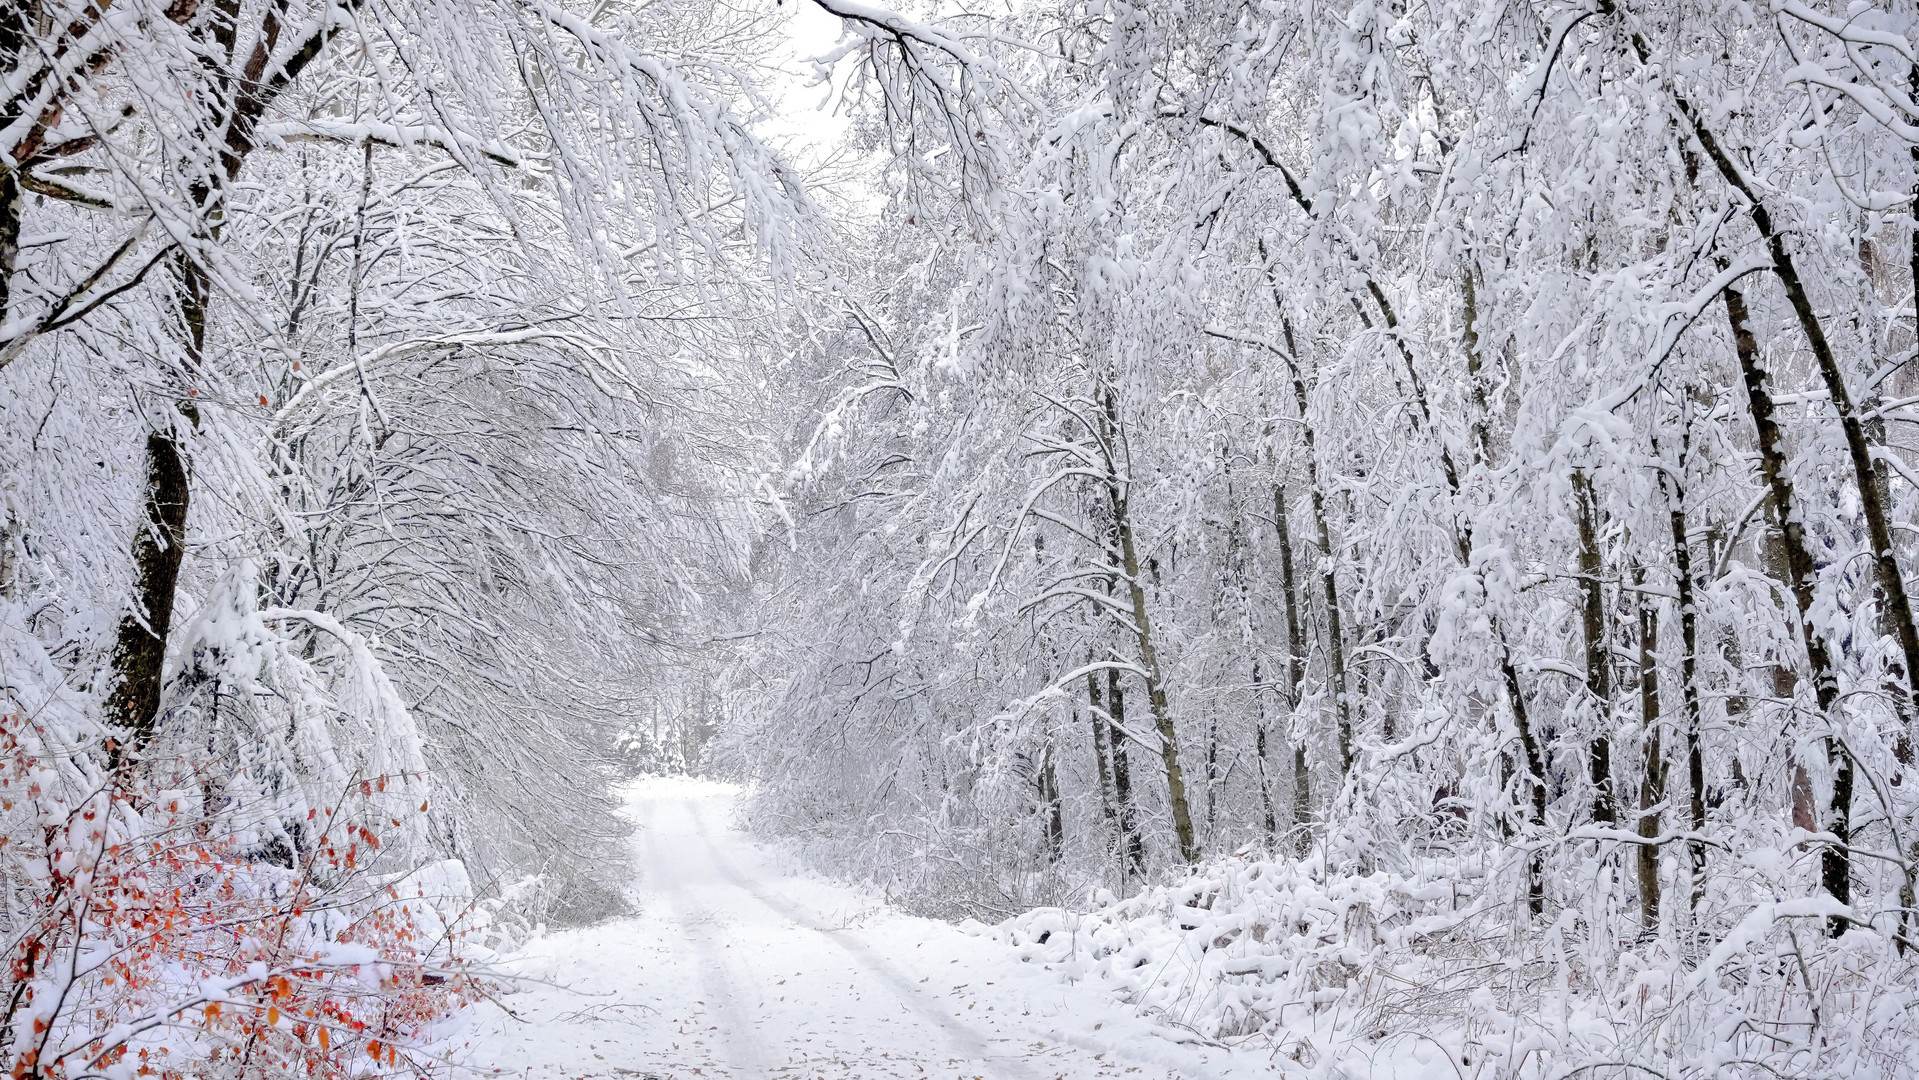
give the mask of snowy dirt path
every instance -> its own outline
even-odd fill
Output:
[[[730,827],[735,788],[703,782],[658,779],[637,785],[630,794],[641,873],[639,914],[587,929],[553,934],[534,942],[514,966],[517,974],[540,981],[479,1010],[462,1061],[480,1075],[549,1078],[791,1080],[922,1077],[1034,1080],[1176,1077],[1182,1080],[1279,1075],[1270,1053],[1182,1043],[1180,1032],[1156,1027],[1093,985],[1065,985],[1055,973],[1021,961],[1009,948],[933,921],[901,915],[853,891],[796,874]]]

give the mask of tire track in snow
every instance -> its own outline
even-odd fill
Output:
[[[652,878],[654,895],[670,905],[675,923],[680,927],[682,939],[692,947],[707,999],[713,1002],[713,1012],[722,1025],[720,1044],[730,1072],[736,1076],[756,1078],[767,1075],[769,1058],[756,1033],[751,1017],[741,1008],[735,988],[742,983],[725,956],[712,940],[713,918],[695,919],[683,885],[685,866],[669,866],[658,845],[650,804],[638,825],[644,848],[644,872]],[[717,872],[726,873],[709,841],[704,847]]]
[[[1004,1050],[993,1047],[987,1038],[939,1008],[919,986],[879,954],[844,930],[820,925],[797,906],[761,891],[721,853],[697,804],[689,802],[685,804],[714,868],[733,885],[791,924],[822,935],[887,987],[910,1012],[935,1028],[961,1056],[991,1066],[997,1076],[1012,1080],[1042,1080],[1041,1075],[1028,1068],[1018,1056],[1019,1049]]]

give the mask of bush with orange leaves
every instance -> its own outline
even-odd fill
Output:
[[[144,790],[138,776],[156,775],[152,768],[114,772],[104,766],[98,743],[77,743],[16,712],[0,717],[0,909],[7,949],[0,1045],[13,1080],[77,1080],[84,1077],[360,1077],[429,1070],[435,1063],[436,1026],[477,989],[461,948],[471,920],[413,876],[391,850],[410,826],[395,797],[416,798],[415,777],[374,777],[351,784],[331,806],[313,807],[288,824],[284,802],[250,817],[245,804],[211,803],[192,790]]]

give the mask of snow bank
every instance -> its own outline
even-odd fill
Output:
[[[1186,878],[1092,910],[1037,909],[992,927],[968,926],[1071,981],[1094,980],[1157,1022],[1218,1042],[1263,1041],[1317,1075],[1348,1077],[1566,1077],[1572,1074],[1919,1077],[1916,965],[1879,934],[1857,930],[1835,941],[1823,934],[1829,900],[1755,904],[1730,919],[1729,930],[1690,949],[1598,933],[1573,909],[1539,920],[1481,900],[1481,875],[1426,866],[1415,873],[1325,873],[1318,862],[1232,857],[1210,859]]]

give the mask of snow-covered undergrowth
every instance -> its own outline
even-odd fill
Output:
[[[0,995],[0,1053],[14,1080],[249,1077],[343,1078],[433,1069],[497,951],[522,941],[529,930],[511,895],[481,896],[461,860],[434,857],[427,820],[431,800],[408,714],[360,638],[332,623],[342,653],[294,648],[267,624],[287,612],[254,611],[251,588],[219,592],[187,621],[190,655],[202,660],[200,683],[220,689],[189,697],[170,716],[186,734],[156,741],[136,764],[115,764],[111,740],[125,733],[101,723],[97,699],[70,686],[17,607],[0,606],[0,877],[0,938],[5,940],[5,993]]]
[[[1593,928],[1584,911],[1571,905],[1537,919],[1477,897],[1501,895],[1469,870],[1433,866],[1411,875],[1383,872],[1326,875],[1318,862],[1219,856],[1186,878],[1089,911],[1040,908],[979,932],[1074,980],[1095,979],[1154,1019],[1217,1041],[1270,1040],[1282,1056],[1327,1076],[1573,1077],[1919,1077],[1919,968],[1883,935],[1856,929],[1835,940],[1823,933],[1831,902],[1821,897],[1756,903],[1717,914],[1716,931],[1695,950],[1673,946],[1672,934],[1616,939],[1620,926]]]

